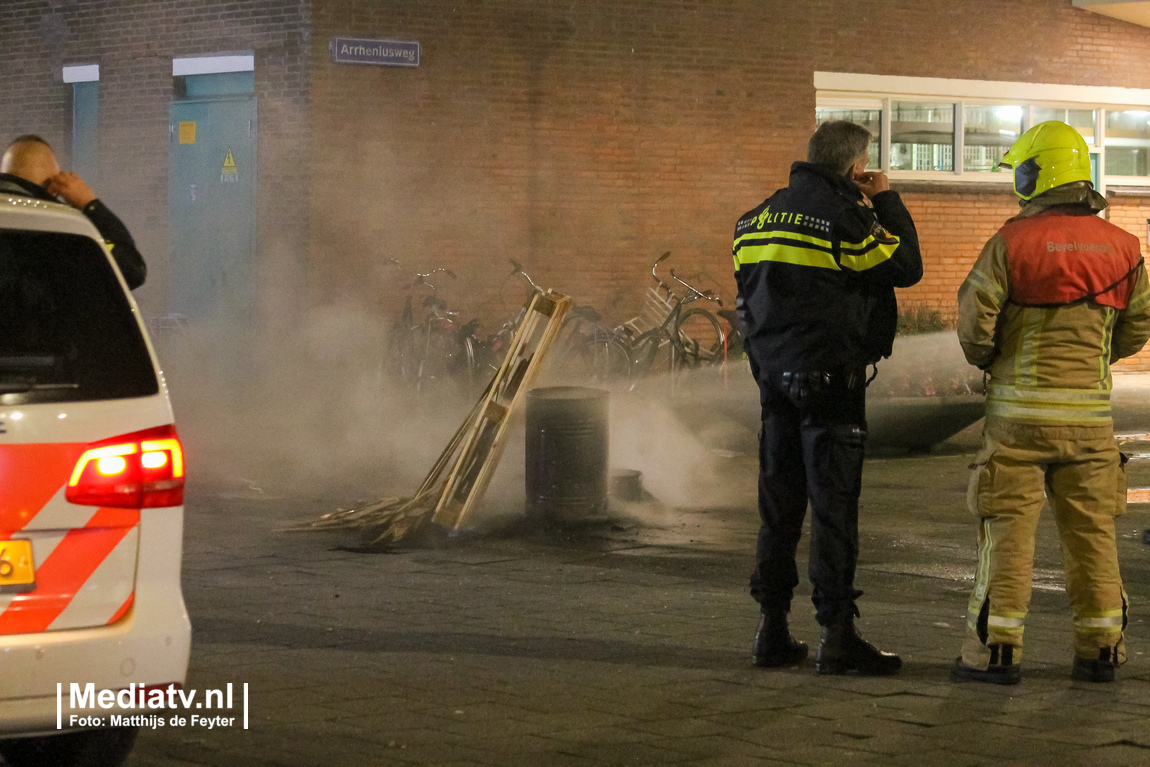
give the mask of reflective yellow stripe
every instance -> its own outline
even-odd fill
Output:
[[[768,261],[835,270],[839,270],[839,266],[835,262],[831,254],[798,246],[792,246],[773,243],[765,245],[744,246],[740,251],[737,261],[741,265]]]
[[[1006,292],[1004,287],[995,282],[991,276],[979,271],[971,271],[966,279],[966,281],[974,285],[976,289],[987,294],[991,299],[994,304],[1001,306],[1004,302],[1006,298]]]
[[[1111,421],[1110,392],[1093,390],[1041,389],[1026,389],[992,383],[987,393],[986,414],[1007,418],[1078,423],[1107,423]]]
[[[1098,616],[1079,616],[1074,619],[1074,626],[1077,628],[1112,628],[1117,630],[1121,629],[1123,618],[1121,610]]]
[[[878,241],[872,234],[860,243],[852,243],[844,242],[841,246],[841,262],[843,267],[856,271],[863,271],[874,267],[892,258],[900,243],[898,236],[888,235],[893,242]]]
[[[736,270],[742,265],[768,261],[835,270],[840,270],[831,251],[831,245],[828,241],[813,237],[785,231],[771,231],[744,235],[736,240],[734,246]]]
[[[1146,290],[1138,293],[1132,297],[1128,304],[1127,310],[1135,313],[1143,311],[1150,303],[1150,290]]]
[[[991,383],[989,387],[988,397],[993,398],[1011,399],[1035,403],[1052,403],[1056,405],[1080,403],[1084,405],[1091,403],[1102,405],[1108,408],[1110,399],[1110,392],[1086,389],[1036,388],[1029,389],[1010,385]]]
[[[1020,629],[1024,627],[1025,621],[1025,613],[1015,613],[995,614],[993,613],[988,616],[988,627],[1008,629]]]
[[[734,240],[734,250],[737,252],[744,241],[776,238],[787,239],[812,245],[825,249],[829,252],[833,250],[833,244],[828,240],[784,230],[769,230],[752,232],[742,235]]]
[[[1099,358],[1100,366],[1100,378],[1099,389],[1107,389],[1110,375],[1110,368],[1109,363],[1112,350],[1112,344],[1113,330],[1117,316],[1116,310],[1111,307],[1102,307],[1104,311],[1103,321],[1102,352]]]
[[[988,415],[1008,419],[1019,419],[1043,421],[1054,423],[1096,424],[1101,425],[1112,422],[1111,415],[1087,414],[1076,413],[1072,411],[1009,406],[998,403],[988,403],[986,411]]]
[[[1049,316],[1048,310],[1027,307],[1022,310],[1022,330],[1019,341],[1018,352],[1015,356],[1015,379],[1024,385],[1032,385],[1036,383],[1037,375],[1037,365],[1039,349],[1039,336],[1045,323]]]
[[[982,534],[978,552],[978,565],[975,577],[976,582],[968,604],[968,625],[972,632],[977,632],[977,625],[978,615],[986,598],[988,589],[991,552],[993,548],[990,523],[990,519],[982,519]]]

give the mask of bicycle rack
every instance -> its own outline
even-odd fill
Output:
[[[372,546],[397,542],[429,520],[449,531],[457,531],[466,516],[482,498],[504,448],[511,417],[535,379],[571,304],[571,297],[550,291],[534,294],[524,309],[523,316],[500,368],[411,498],[390,498],[350,509],[331,512],[308,524],[289,528],[294,531],[325,529],[369,529],[374,536]],[[450,471],[441,483],[440,478],[450,465]]]

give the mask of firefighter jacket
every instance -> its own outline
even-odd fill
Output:
[[[736,226],[733,250],[738,297],[736,305],[753,371],[829,371],[862,366],[890,355],[897,324],[897,307],[893,287],[910,287],[922,277],[922,262],[914,223],[896,191],[884,191],[874,196],[872,208],[856,185],[844,176],[835,175],[809,163],[797,162],[791,167],[790,184],[741,217]]]
[[[987,243],[958,292],[958,336],[968,362],[988,371],[987,416],[1040,425],[1110,426],[1111,362],[1138,352],[1150,336],[1150,291],[1137,237],[1094,215],[1106,207],[1106,201],[1084,181],[1058,187],[1028,202]]]
[[[146,263],[139,252],[129,231],[119,218],[98,199],[87,204],[81,211],[94,225],[109,248],[129,288],[133,290],[141,286],[145,281],[147,273]],[[7,173],[0,175],[0,193],[32,197],[46,201],[59,202],[44,187]]]

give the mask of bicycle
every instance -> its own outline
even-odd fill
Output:
[[[459,313],[448,311],[446,302],[437,295],[437,287],[429,278],[440,272],[455,280],[457,276],[450,270],[439,266],[427,273],[413,272],[414,278],[408,287],[404,307],[392,330],[389,340],[389,356],[393,373],[400,381],[413,385],[417,394],[434,383],[458,376],[461,371],[470,379],[475,368],[475,350],[470,331],[465,333],[456,324]],[[427,314],[420,322],[415,321],[414,298],[420,288],[430,288],[431,292],[421,302]],[[388,260],[399,269],[407,271],[395,258]],[[474,323],[468,323],[463,330],[474,329]]]
[[[684,368],[697,368],[705,365],[722,363],[725,359],[726,334],[718,317],[706,309],[699,307],[683,310],[687,305],[701,299],[712,301],[722,306],[721,298],[711,290],[700,290],[677,276],[674,270],[670,271],[671,279],[686,289],[681,295],[675,295],[674,286],[663,281],[657,274],[658,266],[672,254],[668,250],[654,262],[651,271],[657,286],[649,291],[647,304],[642,313],[625,324],[639,334],[632,341],[632,390],[640,378],[654,371],[663,369],[673,374]],[[643,330],[641,324],[644,320],[656,326]]]
[[[629,337],[618,328],[610,329],[603,325],[600,314],[591,306],[579,306],[571,308],[560,330],[556,356],[558,373],[563,379],[598,385],[606,385],[622,380],[630,380],[632,366],[632,349]]]
[[[469,378],[474,391],[480,390],[498,370],[515,335],[525,316],[531,296],[537,294],[542,295],[546,293],[530,276],[516,260],[509,259],[513,269],[506,279],[518,276],[522,277],[530,288],[528,299],[513,318],[503,323],[500,329],[485,339],[480,339],[477,332],[480,323],[478,319],[472,320],[462,327],[459,333],[459,338],[468,362]]]

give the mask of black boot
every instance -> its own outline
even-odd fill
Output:
[[[1018,684],[1021,680],[1020,665],[1013,662],[1013,645],[995,643],[987,646],[991,653],[990,661],[986,670],[967,665],[960,656],[956,660],[955,664],[951,671],[951,680],[957,682],[970,681],[1004,685]]]
[[[789,633],[786,611],[771,611],[762,614],[753,645],[753,661],[756,666],[766,668],[796,665],[805,660],[808,654],[808,646],[804,643],[799,642]]]
[[[880,651],[861,637],[854,625],[853,615],[824,626],[820,643],[817,649],[815,668],[817,674],[839,675],[854,671],[862,675],[890,675],[898,672],[901,667],[901,659],[897,655]]]
[[[1098,682],[1114,682],[1116,665],[1115,654],[1111,648],[1101,648],[1097,659],[1080,657],[1076,655],[1073,662],[1072,677],[1075,681]]]

